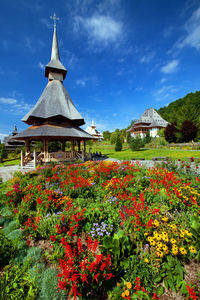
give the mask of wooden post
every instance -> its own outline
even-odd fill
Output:
[[[86,141],[84,139],[84,156],[86,156]]]
[[[62,151],[65,152],[65,141],[62,141]]]
[[[23,160],[24,159],[23,150],[21,150],[21,167],[22,169],[24,165]]]
[[[74,140],[71,141],[72,147],[72,158],[76,157],[75,156],[75,145]]]
[[[25,143],[26,153],[27,155],[30,151],[30,140],[25,140]]]
[[[79,140],[78,142],[78,150],[79,154],[81,150],[81,144]]]
[[[36,150],[34,149],[33,155],[34,169],[36,168]]]

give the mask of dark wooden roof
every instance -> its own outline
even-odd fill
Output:
[[[80,113],[78,112],[73,103],[62,82],[58,80],[49,81],[41,96],[34,107],[23,117],[22,121],[30,125],[33,124],[41,119],[46,119],[58,116],[61,116],[67,120],[75,121],[74,122],[78,126],[85,124],[84,120]]]
[[[37,139],[44,138],[42,137],[47,137],[55,139],[63,138],[64,139],[70,138],[71,139],[78,139],[82,140],[87,139],[93,139],[93,137],[89,134],[83,130],[81,128],[68,125],[64,126],[55,125],[49,124],[43,124],[45,125],[32,126],[15,136],[15,139],[21,140],[25,140],[26,138],[33,137]]]

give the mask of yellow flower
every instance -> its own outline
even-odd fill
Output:
[[[161,234],[157,234],[155,238],[159,241],[162,239],[162,235]]]
[[[174,245],[173,245],[172,249],[172,253],[173,255],[177,255],[178,253],[178,247]]]
[[[124,297],[125,299],[125,293],[123,291],[121,295],[123,299]]]
[[[156,254],[157,256],[162,258],[164,254],[163,253],[162,251],[157,251]]]
[[[120,285],[120,283],[118,281],[117,284],[118,288]]]
[[[153,226],[154,225],[157,227],[159,227],[159,223],[158,220],[154,220],[153,222]]]
[[[163,244],[162,248],[164,252],[168,252],[168,248],[167,245]]]
[[[149,263],[149,260],[146,258],[144,259],[145,263]]]
[[[130,293],[129,290],[125,290],[125,295],[128,296],[129,296]]]
[[[155,246],[156,242],[153,240],[151,240],[150,243],[151,246]]]
[[[163,239],[163,241],[168,242],[169,240],[168,236],[164,236]]]
[[[179,248],[181,254],[184,255],[188,254],[187,253],[186,249],[182,247]]]
[[[173,244],[177,243],[177,242],[173,237],[172,239],[171,237],[170,242]]]
[[[167,217],[163,217],[162,220],[163,222],[167,222],[168,220],[168,218]]]
[[[132,288],[132,286],[131,282],[127,282],[127,288],[130,289]]]
[[[191,253],[197,253],[197,251],[195,247],[194,246],[190,246],[189,249]]]

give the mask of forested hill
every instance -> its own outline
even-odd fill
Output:
[[[183,121],[188,120],[192,121],[198,126],[199,126],[200,120],[200,91],[196,91],[198,92],[186,94],[186,96],[171,103],[166,107],[163,107],[156,111],[165,119],[165,120],[171,123],[176,121],[177,125],[184,123],[183,122]]]

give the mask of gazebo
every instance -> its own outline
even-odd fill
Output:
[[[84,119],[75,107],[63,84],[63,80],[65,79],[67,72],[66,68],[63,65],[60,60],[56,28],[56,17],[55,13],[53,17],[54,23],[54,30],[51,55],[51,60],[46,66],[45,71],[45,75],[48,79],[48,83],[39,99],[33,108],[23,117],[22,121],[31,126],[15,136],[15,139],[25,141],[25,155],[21,154],[21,166],[23,167],[28,163],[33,162],[34,166],[39,163],[47,163],[51,161],[68,161],[75,160],[79,158],[85,159],[86,155],[86,141],[94,138],[78,126],[84,125],[85,123]],[[63,145],[62,151],[50,153],[48,151],[48,141],[60,141]],[[43,150],[39,153],[30,154],[30,143],[33,141],[42,141],[43,145]],[[71,141],[71,151],[65,151],[65,144],[67,141]]]

